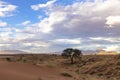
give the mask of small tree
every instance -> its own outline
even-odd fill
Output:
[[[77,57],[80,61],[82,53],[81,50],[70,48],[66,48],[68,49],[63,50],[62,56],[68,58],[70,58],[72,65],[74,62],[74,57],[76,59]]]

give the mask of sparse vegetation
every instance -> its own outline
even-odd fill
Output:
[[[100,56],[91,56],[90,58],[90,56],[86,59],[84,55],[84,57],[85,65],[79,68],[80,72],[83,74],[97,75],[97,76],[101,77],[102,76],[108,78],[108,80],[111,80],[109,79],[114,80],[118,80],[116,79],[120,78],[119,76],[120,74],[120,68],[119,63],[120,59],[117,58],[118,55],[103,55],[105,56],[102,55]],[[77,73],[79,72],[77,71],[76,71]]]
[[[62,76],[68,77],[72,77],[72,75],[68,73],[61,73]]]
[[[52,62],[51,63],[50,61],[46,63],[47,68],[48,67],[52,67],[50,68],[56,67],[56,64]]]
[[[11,58],[6,58],[6,59],[9,63],[11,60]]]
[[[119,80],[120,76],[119,77],[120,73],[120,60],[119,55],[83,55],[82,58],[81,63],[77,62],[74,64],[69,64],[67,60],[67,59],[64,58],[59,55],[55,56],[51,55],[45,55],[41,54],[37,55],[36,54],[34,55],[25,55],[21,57],[21,55],[16,56],[11,58],[6,58],[7,61],[16,62],[31,63],[38,66],[41,65],[47,66],[47,68],[51,68],[52,69],[57,68],[61,68],[67,70],[71,71],[69,72],[74,72],[78,75],[84,79],[84,78],[86,76],[84,75],[89,76],[85,78],[85,80],[96,80],[97,78],[101,78],[101,77],[103,78],[99,80]],[[74,76],[70,74],[72,73],[66,72],[62,72],[62,73],[60,72],[59,74],[66,77],[71,77],[73,78]],[[93,77],[91,76],[96,76],[94,77],[90,79],[90,77]],[[74,58],[76,58],[75,56]],[[79,79],[81,80],[81,78]]]

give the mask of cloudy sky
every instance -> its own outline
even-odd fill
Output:
[[[68,47],[79,48],[77,49],[86,50],[90,50],[103,49],[109,51],[120,51],[120,0],[0,0],[0,50],[21,50],[31,52],[53,52],[60,51]]]

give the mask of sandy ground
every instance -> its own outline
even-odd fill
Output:
[[[52,63],[56,65],[51,67],[50,64],[51,66],[50,62],[48,63],[35,64],[15,62],[10,62],[4,61],[4,60],[0,58],[0,80],[107,80],[96,76],[95,76],[83,74],[79,74],[79,76],[76,72],[75,73],[76,69],[75,67],[67,67],[70,65],[66,66],[64,65],[65,66],[60,66],[60,64],[62,65],[61,63],[65,60],[61,59],[57,59],[54,61],[53,59]],[[71,75],[73,76],[71,77],[67,77],[60,74],[63,73],[67,73]],[[49,63],[49,67],[48,65]]]
[[[75,77],[70,78],[70,77],[61,76],[60,74],[65,71],[57,67],[51,68],[53,67],[49,67],[42,65],[37,65],[37,66],[32,64],[20,63],[8,62],[4,61],[0,61],[0,80],[76,80]],[[73,75],[74,75],[74,73],[70,73]]]

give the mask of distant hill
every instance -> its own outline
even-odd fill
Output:
[[[91,50],[83,50],[82,53],[84,55],[94,55],[96,52],[97,51]],[[60,52],[52,52],[47,54],[54,54],[61,55],[62,53],[62,51],[58,51]]]
[[[23,54],[27,52],[16,50],[0,50],[0,54]]]
[[[94,50],[85,50],[81,52],[84,54],[82,55],[92,55],[96,54],[96,51]]]
[[[85,55],[92,55],[96,54],[96,51],[94,50],[82,50],[82,54]],[[62,53],[62,51],[58,51],[60,52],[52,52],[48,54],[56,54],[61,55]]]
[[[116,55],[120,53],[113,51],[112,51],[99,50],[97,54],[100,55]]]

